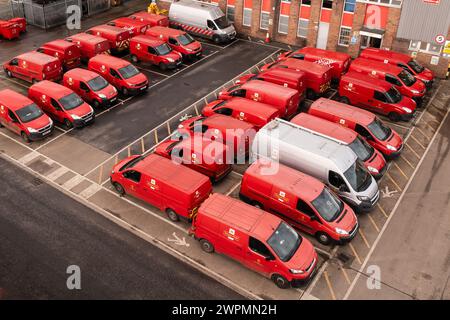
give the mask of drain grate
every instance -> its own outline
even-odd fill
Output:
[[[43,181],[42,180],[38,178],[34,178],[32,181],[32,184],[35,186],[39,186],[43,184]]]
[[[340,261],[341,262],[343,267],[349,267],[352,263],[355,258],[355,257],[346,253],[339,253],[336,257],[338,261]]]

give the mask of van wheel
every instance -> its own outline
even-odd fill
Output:
[[[307,89],[306,93],[306,97],[311,100],[314,100],[317,96],[317,94],[311,89]]]
[[[213,253],[214,251],[214,246],[209,241],[205,239],[201,239],[200,242],[200,243],[202,250],[208,253]]]
[[[257,201],[252,201],[251,205],[252,203],[252,207],[253,206],[259,209],[264,209],[263,205],[259,202]]]
[[[350,104],[350,102],[348,98],[344,96],[345,97],[341,97],[340,96],[339,101],[346,104]]]
[[[124,196],[125,194],[125,190],[121,184],[116,182],[113,182],[113,185],[115,189],[119,194],[120,196]]]
[[[134,63],[138,63],[139,61],[136,55],[132,54],[134,55],[131,55],[131,61]]]
[[[161,62],[162,63],[158,63],[160,64],[158,65],[161,70],[163,71],[167,70],[167,65],[165,63]]]
[[[168,209],[167,208],[166,213],[168,217],[171,221],[175,222],[179,221],[179,217],[177,213],[173,210],[172,209]]]
[[[216,35],[214,35],[212,39],[215,44],[220,44],[220,37]]]
[[[70,120],[66,119],[64,119],[64,122],[63,122],[66,129],[71,129],[73,126],[72,122]]]
[[[127,88],[123,87],[122,90],[121,89],[123,95],[128,96],[129,94],[129,92]]]
[[[6,73],[8,78],[12,78],[13,76],[11,72],[12,71],[6,70]]]
[[[400,115],[398,113],[392,112],[388,114],[388,117],[390,120],[395,122],[400,121]]]
[[[330,244],[332,240],[330,236],[327,234],[323,232],[317,232],[315,236],[318,241],[322,244],[324,245],[328,245]]]
[[[24,132],[22,132],[21,135],[22,138],[25,143],[30,143],[30,139],[28,135]]]
[[[288,280],[284,277],[278,274],[274,274],[271,278],[274,283],[280,288],[282,289],[286,289],[290,287],[290,284]]]

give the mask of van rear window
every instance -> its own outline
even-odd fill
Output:
[[[284,262],[289,261],[293,256],[297,250],[301,243],[302,239],[299,235],[294,229],[284,222],[281,222],[278,227],[270,237],[267,242],[274,251],[281,261],[282,260]]]

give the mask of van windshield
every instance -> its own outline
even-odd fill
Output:
[[[59,98],[59,102],[62,106],[64,110],[70,110],[75,108],[83,104],[83,100],[75,93],[72,93],[68,95],[60,99]]]
[[[416,78],[407,71],[406,70],[402,70],[398,75],[398,76],[405,85],[409,87],[413,85],[416,81]]]
[[[368,128],[370,131],[377,139],[381,141],[385,141],[391,134],[391,129],[383,124],[377,117],[373,122],[368,125]]]
[[[88,82],[88,86],[95,92],[104,89],[107,85],[108,87],[108,83],[103,77],[99,76],[89,81]]]
[[[137,163],[144,159],[144,158],[145,157],[141,156],[139,157],[138,157],[134,159],[133,159],[125,164],[125,165],[120,168],[120,171],[122,171],[126,169],[134,167]]]
[[[172,50],[170,46],[166,43],[163,43],[155,48],[156,52],[161,56],[161,55],[165,55],[171,52]]]
[[[348,145],[351,149],[357,156],[361,161],[365,161],[367,160],[373,155],[374,151],[373,147],[372,147],[364,140],[358,136],[353,142]]]
[[[412,68],[416,73],[420,73],[424,71],[424,67],[420,65],[414,60],[410,60],[407,64],[408,64],[408,66]]]
[[[318,197],[311,202],[314,207],[323,219],[329,222],[336,220],[342,211],[344,207],[344,205],[342,201],[325,187]]]
[[[299,235],[294,229],[284,222],[281,222],[277,229],[274,232],[267,241],[269,245],[274,251],[281,261],[285,262],[290,260],[297,250],[301,243],[302,239]]]
[[[177,39],[181,45],[187,45],[195,41],[194,40],[190,35],[186,33],[187,34],[180,35]]]
[[[366,190],[369,185],[371,181],[371,177],[370,175],[359,160],[358,160],[350,166],[344,173],[344,175],[354,191],[360,192]]]
[[[128,79],[138,74],[139,74],[139,72],[137,68],[134,65],[130,64],[128,66],[118,69],[119,72],[124,79]]]
[[[37,106],[37,105],[33,103],[31,104],[26,106],[16,111],[17,116],[19,117],[22,123],[26,123],[34,120],[42,116],[43,114],[42,110],[38,107]]]
[[[230,24],[225,15],[223,16],[218,18],[214,20],[215,23],[219,29],[224,29],[229,27],[230,25]]]
[[[388,99],[389,102],[393,103],[397,103],[401,101],[402,100],[402,96],[398,90],[396,88],[392,87],[386,92],[386,95]]]

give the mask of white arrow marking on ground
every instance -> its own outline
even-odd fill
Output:
[[[383,191],[383,189],[381,190],[382,194],[382,198],[390,198],[394,196],[394,194],[398,193],[398,191],[396,190],[389,190],[388,186],[387,185]]]
[[[172,234],[174,238],[175,239],[169,238],[168,239],[169,242],[173,242],[177,245],[189,247],[190,246],[186,241],[185,237],[182,238],[182,239],[177,236],[175,231]]]

